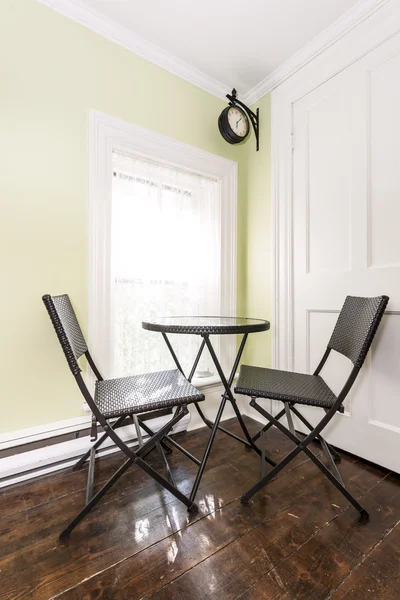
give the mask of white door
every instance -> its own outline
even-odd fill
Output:
[[[400,35],[397,35],[295,103],[293,109],[294,150],[293,155],[293,299],[294,367],[296,371],[312,373],[321,358],[346,295],[375,296],[387,294],[390,298],[388,310],[363,369],[345,404],[345,415],[337,415],[326,431],[326,438],[337,446],[396,471],[400,473]],[[333,352],[322,375],[336,393],[340,390],[353,365],[344,357]],[[314,423],[321,418],[322,410],[303,409]]]

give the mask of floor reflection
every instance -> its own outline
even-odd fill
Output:
[[[167,558],[168,564],[172,564],[174,563],[178,553],[178,547],[175,541],[176,540],[172,540],[169,548],[167,552]]]
[[[137,542],[141,541],[145,539],[149,536],[150,525],[149,520],[148,518],[145,519],[136,521],[135,526],[134,537]]]

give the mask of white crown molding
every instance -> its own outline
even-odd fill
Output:
[[[127,28],[105,17],[97,11],[89,9],[77,0],[37,0],[37,2],[50,8],[109,40],[198,87],[219,98],[224,99],[227,92],[227,86],[223,84],[194,67],[139,36]]]
[[[78,0],[36,0],[41,4],[48,7],[95,32],[107,39],[217,97],[225,100],[228,87],[194,67],[142,38],[127,28],[105,17],[98,12],[87,8]],[[241,97],[242,101],[250,106],[282,83],[380,8],[390,0],[361,0],[355,6],[345,13],[336,21],[264,79]]]
[[[256,102],[290,77],[312,60],[383,6],[390,0],[360,0],[355,6],[345,13],[331,25],[279,67],[272,72],[262,81],[244,95],[242,101],[249,106]]]

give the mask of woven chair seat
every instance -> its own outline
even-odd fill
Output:
[[[148,411],[174,407],[204,400],[204,397],[177,369],[121,378],[100,381],[96,382],[94,399],[99,409],[106,418],[142,413]]]
[[[337,398],[320,376],[250,366],[242,365],[236,387],[234,392],[254,397],[261,397],[295,403],[325,408],[329,408],[333,405]]]

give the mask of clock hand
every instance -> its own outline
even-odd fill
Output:
[[[236,126],[237,126],[239,122],[244,118],[242,117],[236,122]]]

